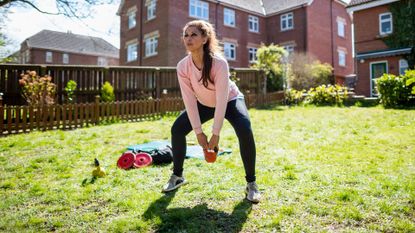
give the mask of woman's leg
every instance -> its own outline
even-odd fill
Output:
[[[171,129],[172,142],[173,162],[173,174],[180,177],[182,176],[184,159],[185,159],[186,149],[186,136],[192,131],[192,127],[186,111],[183,111],[175,121]],[[202,124],[207,121],[213,118],[214,114],[214,108],[210,108],[202,105],[198,102],[198,109],[201,121]]]
[[[238,99],[231,101],[228,103],[225,117],[230,123],[233,127],[237,135],[239,142],[240,152],[242,159],[245,171],[246,177],[245,176],[247,182],[252,182],[256,180],[255,174],[256,152],[256,148],[250,121],[247,109],[245,103],[244,99],[238,98]]]

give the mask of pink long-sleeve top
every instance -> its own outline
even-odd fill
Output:
[[[223,57],[216,55],[213,58],[211,73],[211,78],[215,84],[209,83],[207,89],[200,80],[202,75],[202,71],[198,69],[194,63],[190,54],[177,63],[177,72],[182,96],[189,119],[193,129],[196,134],[202,133],[201,123],[197,104],[197,100],[203,105],[210,107],[215,108],[214,119],[212,129],[212,133],[219,136],[223,123],[228,101],[235,99],[238,95],[242,95],[234,82],[229,79],[230,75],[227,61]]]

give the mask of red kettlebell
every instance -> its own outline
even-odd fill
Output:
[[[215,150],[207,149],[202,150],[204,151],[204,155],[206,162],[210,163],[214,163],[216,160],[217,155],[218,151],[218,148],[216,147],[213,149]]]

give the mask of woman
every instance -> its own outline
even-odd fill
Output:
[[[182,95],[186,110],[180,114],[174,123],[171,130],[174,169],[169,181],[163,188],[163,192],[168,192],[176,189],[187,182],[182,175],[183,171],[183,165],[186,152],[186,135],[193,130],[197,137],[198,142],[203,149],[207,150],[218,148],[220,131],[225,117],[234,128],[239,140],[240,151],[244,166],[247,184],[245,192],[248,200],[255,203],[259,202],[260,196],[255,180],[255,169],[256,149],[250,122],[243,95],[229,78],[230,74],[227,61],[219,55],[218,41],[213,27],[210,23],[200,20],[195,20],[186,24],[183,30],[183,42],[189,54],[177,64],[177,73]],[[201,124],[213,118],[214,119],[210,141],[202,130]]]

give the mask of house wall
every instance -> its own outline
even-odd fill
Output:
[[[297,9],[268,17],[266,22],[267,34],[267,44],[275,43],[273,44],[295,43],[295,52],[305,52],[307,48],[306,47],[306,28],[305,24],[306,20],[306,7],[302,7]],[[294,22],[294,28],[290,30],[285,31],[281,31],[281,15],[285,14],[286,13],[293,12]]]
[[[376,7],[359,11],[353,13],[355,41],[355,49],[356,53],[360,53],[364,52],[387,49],[387,45],[382,41],[382,37],[379,32],[379,14],[389,12],[388,4]]]
[[[98,56],[71,53],[54,50],[33,48],[30,51],[30,57],[29,64],[46,64],[69,65],[98,65]],[[117,58],[105,57],[107,59],[108,65],[118,65],[119,61]],[[46,62],[46,52],[48,51],[52,52],[52,62]],[[69,55],[69,62],[66,64],[63,63],[63,54],[65,53]]]

